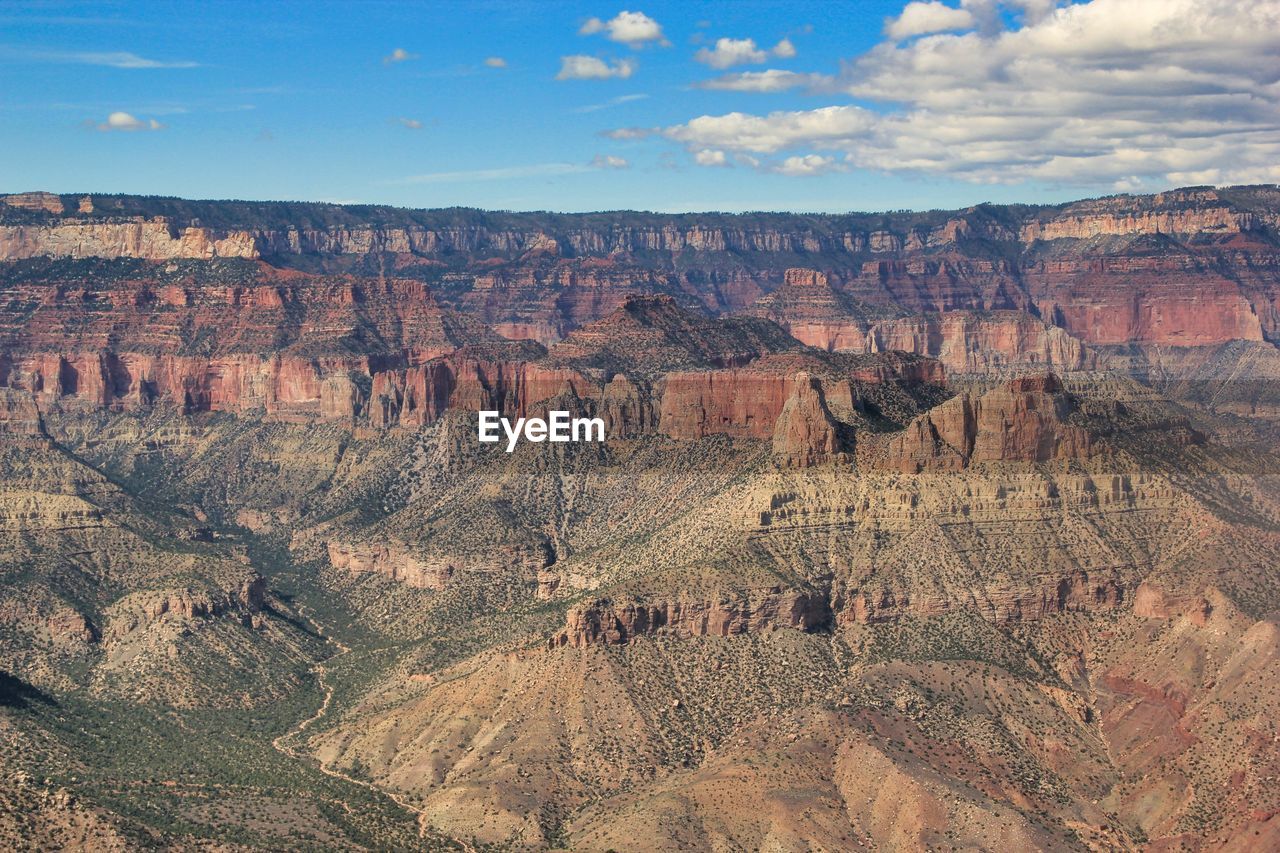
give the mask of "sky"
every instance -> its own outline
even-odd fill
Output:
[[[865,2],[498,2],[60,2],[0,2],[0,191],[119,192],[205,198],[275,199],[521,210],[814,211],[957,208],[985,201],[1043,203],[1120,192],[1148,192],[1186,184],[1280,183],[1280,0],[869,0]]]

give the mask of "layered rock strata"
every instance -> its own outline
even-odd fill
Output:
[[[572,608],[567,616],[565,628],[549,640],[551,648],[566,646],[578,648],[594,644],[621,644],[643,636],[664,633],[687,637],[704,636],[725,636],[781,629],[809,631],[830,621],[830,609],[824,597],[811,593],[774,587],[727,592],[704,600],[625,601],[598,600]]]
[[[1076,405],[1055,375],[1050,374],[1016,379],[983,394],[963,393],[918,417],[905,430],[889,439],[882,454],[868,458],[869,465],[914,473],[927,469],[958,470],[975,463],[1008,461],[1044,462],[1056,459],[1086,458],[1093,452],[1094,440],[1084,428],[1064,422]]]
[[[918,313],[1011,310],[1030,313],[1089,345],[1125,341],[1182,346],[1280,338],[1280,253],[1275,248],[1280,219],[1280,190],[1273,186],[1178,189],[1152,196],[1119,196],[1051,207],[978,206],[961,211],[825,217],[782,215],[672,217],[647,214],[546,215],[183,201],[178,199],[20,194],[0,204],[0,261],[95,258],[176,261],[265,260],[280,266],[337,269],[374,258],[381,269],[405,269],[441,285],[446,303],[513,337],[551,343],[618,308],[627,292],[668,293],[718,313],[741,311],[775,291],[832,290],[842,305],[857,304],[869,320]],[[795,319],[794,334],[820,346],[849,350],[865,346],[865,329],[828,317]],[[1047,341],[1019,351],[1041,355],[1061,344]],[[1073,353],[1048,366],[1070,370]]]

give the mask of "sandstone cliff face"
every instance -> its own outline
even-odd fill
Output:
[[[659,428],[665,435],[687,439],[697,439],[713,434],[762,439],[773,436],[775,425],[791,393],[791,377],[747,368],[733,370],[674,372],[665,377],[662,391]]]
[[[1052,260],[1036,263],[1024,272],[1029,285],[1035,290],[1039,314],[1088,343],[1101,345],[1140,342],[1179,346],[1199,346],[1234,340],[1263,340],[1263,319],[1268,320],[1267,332],[1275,329],[1272,313],[1275,295],[1272,284],[1249,292],[1238,281],[1224,277],[1205,260],[1185,253],[1170,254],[1130,256],[1083,263],[1077,260]]]
[[[822,367],[822,395],[847,409],[859,405],[853,384],[897,383],[905,387],[943,381],[938,363],[891,354],[858,360],[850,367],[826,365],[774,325],[756,320],[716,320],[683,308],[669,297],[627,297],[613,315],[572,334],[548,354],[536,345],[505,342],[441,310],[420,282],[268,275],[274,284],[202,287],[131,280],[117,287],[60,285],[45,290],[43,309],[0,328],[10,346],[0,353],[0,385],[43,410],[103,409],[129,411],[168,405],[189,414],[208,412],[261,413],[272,420],[325,420],[380,429],[421,427],[437,422],[446,411],[496,410],[513,419],[543,413],[553,402],[576,412],[605,419],[607,435],[619,439],[657,432],[685,440],[718,434],[771,440],[798,371]],[[666,365],[715,365],[701,370],[665,370]],[[815,460],[831,454],[818,446],[804,452]]]
[[[763,491],[749,504],[756,516],[748,522],[757,543],[766,550],[783,549],[798,537],[829,541],[808,555],[832,570],[830,598],[836,625],[881,624],[953,616],[1003,624],[1038,620],[1064,613],[1134,613],[1145,617],[1183,612],[1193,604],[1171,604],[1142,585],[1166,561],[1176,561],[1188,526],[1195,526],[1197,516],[1173,484],[1156,475],[1110,471],[1111,457],[1098,457],[1080,465],[1092,474],[1057,466],[1046,470],[1022,465],[985,466],[960,472],[927,470],[911,475],[861,468],[857,477],[843,477],[828,469],[777,473],[786,490]]]
[[[692,441],[716,433],[742,438],[773,439],[780,456],[809,460],[808,464],[835,456],[849,449],[844,438],[837,437],[832,407],[838,407],[847,416],[863,407],[862,395],[867,386],[896,385],[915,388],[943,382],[943,371],[936,361],[921,359],[910,360],[890,355],[853,366],[829,365],[803,354],[782,354],[763,357],[741,368],[698,371],[672,371],[659,384],[660,403],[658,429],[663,435]]]
[[[818,270],[803,268],[789,268],[784,272],[783,283],[784,287],[796,287],[814,289],[824,289],[829,288],[829,279],[826,274]]]
[[[776,322],[805,344],[829,351],[862,352],[903,351],[938,359],[950,373],[997,373],[1008,368],[1033,367],[1063,371],[1093,368],[1097,359],[1077,338],[1026,313],[1017,311],[949,311],[909,317],[884,317],[885,311],[850,300],[848,296],[833,289],[825,273],[807,269],[788,269],[782,287],[757,301],[752,312]]]
[[[46,192],[29,192],[0,196],[0,202],[9,206],[29,210],[37,210],[59,215],[65,213],[65,207],[60,197],[54,194]]]
[[[38,440],[45,436],[42,420],[34,398],[29,394],[9,389],[0,388],[0,434],[8,440],[17,441],[21,439]]]
[[[727,636],[788,628],[806,632],[827,623],[830,618],[830,610],[824,598],[814,594],[774,587],[770,588],[727,592],[708,600],[651,602],[599,600],[570,609],[564,629],[549,641],[552,648],[563,646],[579,648],[594,644],[622,644],[641,636],[663,632],[685,637],[704,636]]]
[[[1205,188],[1174,190],[1150,196],[1120,196],[1070,204],[1059,209],[1054,216],[1025,223],[1018,234],[1022,241],[1070,239],[1088,239],[1101,236],[1155,235],[1236,234],[1276,225],[1276,211],[1242,210],[1231,205],[1218,190]],[[1258,188],[1263,198],[1269,197],[1272,204],[1279,200],[1274,188]]]
[[[333,205],[286,211],[270,204],[238,206],[233,215],[217,203],[103,197],[72,213],[58,196],[27,193],[0,207],[0,250],[0,261],[29,258],[266,259],[288,266],[304,255],[309,267],[345,256],[378,255],[441,277],[449,305],[491,325],[508,337],[550,343],[617,308],[628,291],[689,296],[717,314],[748,309],[756,299],[778,291],[826,290],[889,314],[1008,310],[1033,312],[1088,344],[1136,341],[1182,346],[1280,337],[1280,256],[1273,241],[1280,224],[1280,194],[1272,187],[1179,190],[1154,196],[1122,196],[1054,207],[1008,211],[987,205],[947,214],[852,215],[841,217],[680,218],[623,216],[614,220],[476,213],[467,218],[444,212],[383,210],[376,227]],[[834,349],[864,349],[866,327],[828,316],[795,317],[789,328],[808,343]],[[779,260],[799,257],[808,264],[779,274]],[[279,221],[306,213],[315,226]],[[201,224],[201,215],[225,224],[216,228]],[[1218,282],[1204,291],[1199,279],[1206,276]]]
[[[994,623],[1009,623],[1040,620],[1059,613],[1110,611],[1127,607],[1132,594],[1123,581],[1108,575],[1090,577],[1089,572],[1077,571],[1058,575],[1020,578],[1016,586],[986,590],[991,612],[987,614]],[[840,624],[890,622],[906,617],[929,618],[955,611],[958,603],[945,597],[926,596],[916,599],[912,591],[885,586],[872,595],[859,591],[843,602],[838,618]]]
[[[868,329],[866,351],[875,352],[899,350],[937,358],[949,372],[957,374],[997,372],[1008,367],[1051,369],[1062,371],[1090,369],[1096,365],[1096,356],[1087,350],[1081,342],[1062,329],[1050,326],[1027,314],[1012,312],[977,314],[970,312],[949,312],[940,315],[906,318],[876,323]]]
[[[28,392],[43,409],[55,404],[131,410],[159,403],[190,411],[261,411],[278,418],[316,417],[350,421],[367,406],[371,374],[392,364],[411,365],[454,351],[470,333],[457,331],[420,282],[286,277],[268,284],[197,286],[146,281],[67,283],[21,288],[21,298],[41,307],[30,314],[0,317],[0,386]]]
[[[1169,619],[1184,617],[1194,624],[1201,626],[1205,625],[1214,608],[1205,595],[1184,593],[1172,594],[1168,592],[1158,583],[1148,579],[1139,584],[1133,596],[1133,615],[1146,619]]]
[[[179,589],[164,591],[144,591],[129,595],[112,605],[108,610],[106,627],[103,633],[103,641],[109,647],[119,644],[136,632],[164,619],[205,619],[228,615],[239,615],[246,624],[253,624],[255,615],[263,609],[267,587],[265,579],[252,572],[239,585],[225,589]]]
[[[1093,451],[1093,440],[1085,429],[1063,422],[1075,405],[1057,378],[1051,375],[1018,378],[982,395],[962,394],[920,416],[903,432],[888,439],[884,453],[868,460],[870,465],[915,473],[928,468],[958,470],[974,463],[1007,461],[1042,462],[1057,459],[1086,458]]]
[[[97,258],[143,258],[152,260],[232,258],[258,258],[259,254],[254,236],[247,231],[216,232],[200,227],[175,228],[162,219],[152,220],[137,219],[129,222],[70,223],[48,226],[20,226],[0,225],[0,258],[13,260],[38,257]]]
[[[326,544],[329,561],[334,568],[355,573],[366,572],[380,574],[392,580],[401,582],[413,587],[436,590],[442,589],[452,576],[456,568],[450,563],[441,559],[422,559],[410,553],[403,545],[396,543],[367,543],[353,544],[331,541]]]
[[[27,391],[38,404],[133,410],[156,404],[174,406],[188,413],[207,411],[248,412],[258,410],[280,418],[315,416],[327,419],[351,421],[364,402],[364,395],[351,377],[368,371],[366,358],[298,358],[276,355],[230,355],[222,357],[160,356],[136,353],[91,352],[36,355],[3,365],[10,388]]]
[[[1063,329],[1048,325],[1032,316],[1021,312],[993,312],[986,314],[964,311],[951,312],[870,322],[852,320],[788,319],[780,321],[789,332],[806,344],[830,351],[867,352],[905,351],[938,359],[949,372],[956,374],[997,373],[1011,367],[1051,369],[1063,371],[1090,369],[1098,363],[1096,355]]]
[[[784,464],[796,467],[808,467],[842,458],[851,448],[851,442],[843,436],[837,422],[826,405],[821,383],[807,373],[797,373],[792,382],[792,392],[776,422],[773,435],[773,455]]]
[[[374,373],[370,424],[380,427],[433,424],[447,409],[465,412],[496,410],[513,419],[543,412],[536,405],[557,398],[565,398],[568,404],[584,410],[609,409],[607,421],[622,430],[605,434],[624,436],[633,428],[638,431],[651,425],[650,408],[636,387],[622,374],[604,385],[575,370],[520,361],[514,362],[476,359],[460,354],[415,367]]]

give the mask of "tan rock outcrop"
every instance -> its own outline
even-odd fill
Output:
[[[421,559],[399,543],[345,543],[331,540],[326,546],[330,563],[334,568],[355,573],[365,572],[378,574],[413,587],[436,590],[443,589],[455,571],[454,565],[443,559]]]
[[[13,207],[31,210],[37,210],[59,215],[65,213],[65,207],[60,197],[52,193],[46,192],[27,192],[0,197],[0,202]]]
[[[0,225],[0,258],[9,260],[39,257],[100,258],[143,258],[157,260],[190,258],[201,259],[224,258],[258,258],[260,254],[254,236],[244,229],[219,232],[200,227],[175,228],[163,219],[138,220],[119,222],[67,222],[56,225]]]
[[[1168,619],[1181,616],[1189,619],[1195,624],[1203,626],[1213,610],[1212,604],[1203,594],[1169,594],[1158,584],[1149,579],[1142,582],[1137,588],[1133,597],[1133,612],[1135,616],[1147,619]]]
[[[263,610],[267,588],[265,579],[253,572],[237,585],[226,589],[204,588],[199,589],[189,588],[136,592],[125,597],[109,607],[107,624],[103,634],[104,642],[110,645],[120,642],[133,633],[165,619],[205,619],[237,614],[248,624],[252,622],[253,616]]]
[[[376,373],[373,377],[371,423],[375,426],[418,426],[435,422],[447,409],[468,412],[495,410],[514,417],[523,417],[531,413],[536,404],[561,396],[595,395],[599,385],[575,370],[548,367],[530,362],[510,362],[474,359],[459,354],[415,367]],[[614,387],[615,400],[624,393],[622,384]]]
[[[39,440],[44,438],[45,434],[41,416],[34,397],[28,393],[0,387],[0,434],[8,440],[26,439],[31,440]]]
[[[1126,604],[1130,591],[1114,577],[1093,577],[1082,571],[1060,576],[1044,576],[1026,579],[1016,586],[998,586],[984,590],[984,614],[997,624],[1039,620],[1058,613],[1107,611],[1118,609]],[[843,605],[838,618],[841,624],[890,622],[906,617],[927,618],[953,612],[962,604],[943,596],[914,596],[910,590],[883,586],[873,594],[855,592]]]
[[[622,644],[637,637],[663,632],[685,637],[704,636],[726,636],[787,628],[808,631],[827,623],[830,618],[830,609],[824,597],[816,594],[774,587],[774,588],[730,591],[706,600],[628,601],[598,600],[572,608],[567,615],[565,628],[549,641],[551,647],[568,646],[578,648],[594,644]]]
[[[817,270],[801,268],[789,268],[784,273],[784,286],[823,288],[829,287],[829,282],[827,274]]]
[[[875,352],[899,350],[937,358],[951,374],[976,374],[996,372],[1009,367],[1039,368],[1066,371],[1089,369],[1096,365],[1096,356],[1077,339],[1063,331],[1022,312],[994,312],[986,314],[959,311],[940,314],[883,321],[872,324],[865,334],[864,351]]]

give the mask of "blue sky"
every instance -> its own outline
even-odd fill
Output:
[[[0,3],[0,190],[130,192],[208,198],[291,199],[514,209],[783,210],[829,211],[963,206],[981,201],[1052,201],[1124,190],[1147,191],[1179,184],[1277,181],[1279,15],[1276,0],[1096,0],[1072,4],[1052,0],[806,3],[633,3],[622,4],[513,2],[383,3]]]

